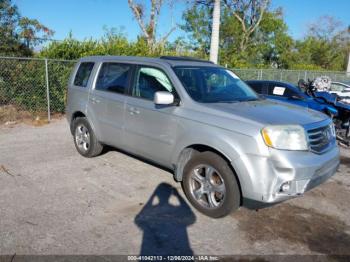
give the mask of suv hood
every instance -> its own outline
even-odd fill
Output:
[[[222,103],[206,104],[206,106],[215,110],[225,114],[226,113],[256,122],[266,125],[274,125],[295,124],[304,125],[317,122],[324,120],[328,118],[328,116],[324,114],[305,107],[297,106],[286,103],[264,99],[265,100],[249,101],[245,102],[229,103]],[[219,112],[216,114],[220,114]]]

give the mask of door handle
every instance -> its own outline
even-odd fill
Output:
[[[141,112],[136,108],[132,107],[130,107],[129,106],[128,111],[131,115],[138,114]]]

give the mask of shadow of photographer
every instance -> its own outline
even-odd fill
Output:
[[[135,218],[134,222],[143,232],[142,247],[141,245],[140,255],[193,255],[188,236],[187,227],[196,221],[196,217],[185,201],[179,194],[176,188],[166,183],[161,183],[155,190],[143,208]]]

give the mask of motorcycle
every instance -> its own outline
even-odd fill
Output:
[[[347,146],[350,146],[350,104],[342,102],[340,97],[335,94],[329,93],[325,86],[312,80],[308,79],[308,82],[305,82],[302,78],[298,83],[299,88],[303,89],[306,94],[314,98],[323,103],[331,105],[337,110],[337,114],[328,114],[333,120],[336,132],[336,137],[339,142]]]

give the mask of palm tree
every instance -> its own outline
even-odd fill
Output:
[[[216,64],[217,64],[218,60],[219,42],[219,38],[220,18],[220,1],[222,0],[214,0],[213,16],[212,23],[212,32],[211,36],[210,53],[210,61],[211,61]]]

